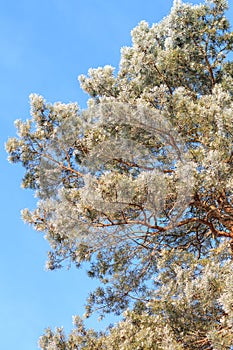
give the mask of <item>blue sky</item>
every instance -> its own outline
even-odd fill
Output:
[[[173,1],[140,0],[39,0],[0,0],[1,7],[0,16],[0,41],[1,45],[0,68],[1,78],[0,83],[1,115],[0,141],[1,193],[1,220],[0,289],[0,322],[1,348],[5,350],[38,350],[37,342],[45,327],[64,326],[67,331],[71,328],[72,315],[78,314],[82,315],[84,311],[83,305],[87,294],[95,284],[87,278],[83,272],[74,269],[47,273],[44,269],[48,245],[40,233],[35,232],[21,221],[20,210],[26,207],[33,208],[35,204],[34,193],[20,189],[20,180],[24,172],[20,167],[8,164],[4,144],[8,137],[15,135],[14,120],[29,118],[28,95],[33,92],[41,94],[50,102],[60,101],[64,102],[77,101],[84,109],[87,97],[80,89],[77,79],[78,75],[87,73],[88,68],[101,66],[108,64],[118,67],[121,46],[130,45],[130,31],[141,20],[146,20],[151,24],[158,21],[168,14]],[[92,327],[99,328],[103,326],[93,317],[87,324]],[[230,9],[229,15],[233,23],[233,0],[229,0]]]

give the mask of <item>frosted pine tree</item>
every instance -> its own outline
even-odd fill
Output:
[[[51,246],[47,264],[49,270],[73,264],[80,268],[83,262],[89,263],[88,276],[100,279],[101,286],[88,296],[86,317],[98,309],[102,317],[110,311],[123,316],[123,321],[102,335],[85,329],[80,319],[76,317],[74,330],[66,340],[61,328],[54,333],[49,329],[39,343],[43,350],[62,349],[229,349],[233,342],[232,313],[232,292],[233,202],[232,138],[233,132],[233,64],[227,57],[233,46],[233,34],[225,14],[227,3],[223,0],[212,0],[196,6],[175,0],[169,16],[151,27],[143,20],[132,32],[132,46],[122,48],[119,72],[110,66],[89,70],[88,75],[79,78],[83,90],[89,94],[88,108],[82,111],[77,104],[47,103],[42,96],[31,94],[31,120],[16,122],[18,137],[9,139],[6,146],[10,162],[20,162],[26,170],[21,186],[34,189],[39,200],[35,211],[23,210],[23,219],[44,233]]]

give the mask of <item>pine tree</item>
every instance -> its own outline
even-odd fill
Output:
[[[108,332],[99,334],[85,328],[79,318],[75,319],[75,330],[66,338],[61,328],[54,333],[50,330],[40,339],[42,350],[66,349],[230,349],[233,344],[232,310],[233,292],[232,282],[233,212],[233,169],[232,165],[233,105],[233,63],[227,58],[233,47],[233,34],[225,14],[228,3],[224,0],[208,0],[203,4],[195,6],[175,0],[169,16],[151,27],[143,20],[132,32],[132,46],[122,48],[119,72],[110,66],[89,70],[88,76],[80,76],[81,87],[89,94],[88,108],[82,111],[77,104],[47,103],[42,96],[31,94],[31,120],[16,122],[18,137],[9,139],[6,146],[11,163],[20,162],[26,170],[21,186],[35,190],[39,202],[35,211],[23,210],[23,219],[44,233],[51,246],[47,264],[48,269],[60,268],[65,264],[75,264],[79,269],[84,261],[89,263],[88,276],[100,279],[101,286],[88,296],[86,317],[98,309],[101,316],[111,312],[124,316],[123,320]]]

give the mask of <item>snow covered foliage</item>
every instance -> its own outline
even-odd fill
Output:
[[[67,263],[81,267],[83,262],[89,263],[88,276],[100,279],[101,286],[89,295],[87,302],[87,317],[98,308],[101,316],[112,311],[120,316],[124,311],[124,319],[107,333],[100,334],[85,330],[80,320],[67,340],[60,328],[54,333],[49,329],[40,342],[42,350],[61,349],[229,349],[233,342],[232,313],[233,291],[232,287],[233,207],[233,142],[233,64],[227,56],[233,47],[233,34],[224,14],[227,8],[226,0],[208,0],[204,4],[194,5],[175,0],[169,16],[151,27],[143,20],[132,32],[132,47],[123,47],[118,73],[110,66],[89,70],[88,75],[79,77],[82,89],[90,95],[87,109],[82,111],[76,103],[48,103],[39,95],[31,94],[31,120],[15,122],[19,137],[9,139],[6,146],[11,163],[20,162],[26,170],[21,186],[34,189],[39,202],[35,211],[23,210],[23,219],[44,233],[51,246],[47,264],[48,269],[60,268]]]
[[[233,289],[233,281],[232,272],[233,264],[230,252],[226,244],[222,244],[218,247],[210,251],[208,258],[198,259],[190,253],[178,252],[174,250],[170,251],[163,251],[157,261],[160,271],[155,279],[156,288],[153,295],[148,303],[148,310],[140,312],[126,310],[123,315],[123,320],[106,332],[98,333],[93,330],[87,330],[79,317],[74,317],[74,328],[67,339],[62,329],[58,329],[53,333],[49,328],[40,339],[40,345],[42,349],[50,350],[55,349],[62,350],[81,349],[94,350],[92,349],[129,350],[137,349],[146,350],[175,350],[190,349],[194,350],[207,349],[214,349],[218,350],[229,349],[233,342],[232,311]]]

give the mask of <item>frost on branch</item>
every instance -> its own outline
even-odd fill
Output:
[[[39,95],[31,95],[31,119],[25,122],[16,121],[18,136],[9,140],[6,146],[10,162],[19,162],[26,168],[22,186],[33,189],[38,199],[36,211],[24,210],[23,218],[38,230],[43,231],[51,246],[48,264],[49,269],[61,268],[66,261],[80,267],[83,262],[88,262],[88,276],[99,279],[101,286],[88,297],[87,317],[98,308],[101,316],[109,312],[120,314],[128,308],[134,310],[122,327],[129,326],[132,341],[136,331],[140,333],[144,319],[153,320],[155,325],[152,333],[164,340],[157,349],[176,348],[208,349],[211,345],[217,349],[226,344],[225,339],[231,339],[230,305],[231,291],[226,289],[225,280],[231,283],[228,266],[221,253],[216,265],[217,276],[211,263],[214,256],[212,249],[218,249],[223,240],[233,245],[233,157],[232,146],[233,124],[233,64],[227,57],[233,46],[233,35],[230,30],[230,25],[224,14],[228,4],[223,0],[213,0],[194,6],[176,0],[170,14],[160,22],[151,26],[143,20],[132,32],[132,46],[122,48],[119,72],[110,66],[88,70],[88,76],[80,76],[81,87],[90,95],[87,109],[81,112],[76,103],[63,104],[59,103],[49,104]],[[212,331],[208,328],[209,314],[213,320]],[[161,296],[159,300],[155,301],[157,288]],[[207,300],[208,287],[213,297]],[[163,320],[164,314],[170,321],[169,325]],[[188,324],[194,330],[192,334],[187,329]],[[148,340],[146,329],[143,341]],[[124,332],[120,325],[116,332]],[[204,292],[197,290],[200,284]],[[227,252],[229,261],[232,253]],[[135,328],[135,322],[141,326]],[[155,302],[152,308],[150,301]]]
[[[101,208],[105,211],[119,211],[131,204],[144,206],[155,217],[151,220],[155,221],[163,217],[170,197],[170,220],[174,214],[182,213],[189,203],[193,184],[192,178],[195,165],[188,160],[184,145],[177,134],[161,112],[157,112],[142,105],[132,106],[109,100],[86,112],[95,123],[94,131],[105,127],[97,137],[88,155],[84,161],[84,165],[90,169],[95,175],[89,175],[82,192],[83,199],[97,210]],[[117,170],[117,166],[125,166],[128,171],[121,175]],[[102,167],[106,167],[106,172],[100,176]],[[186,185],[186,178],[189,174],[189,186]],[[172,191],[176,192],[177,198],[171,196]],[[112,163],[116,166],[115,170],[111,169]],[[96,180],[96,171],[100,173]]]
[[[34,223],[36,228],[46,227],[46,236],[54,248],[59,241],[59,251],[62,244],[69,242],[69,248],[75,249],[81,243],[95,246],[99,249],[101,245],[107,246],[117,244],[120,236],[124,236],[124,241],[128,241],[128,230],[135,231],[129,235],[140,241],[144,239],[144,234],[139,233],[145,227],[154,235],[157,230],[166,231],[162,225],[166,224],[169,232],[180,219],[183,213],[187,208],[191,198],[195,165],[188,160],[184,145],[168,120],[163,117],[163,113],[154,111],[142,105],[134,106],[120,103],[112,99],[104,101],[97,106],[85,111],[78,116],[78,110],[71,105],[66,106],[55,104],[54,106],[43,104],[40,97],[36,100],[34,95],[32,102],[32,112],[36,113],[37,129],[30,135],[25,143],[34,156],[35,168],[29,167],[25,179],[33,178],[39,199],[38,207],[28,222]],[[39,138],[38,130],[45,129],[52,135],[44,140],[34,142],[35,137]],[[53,121],[54,115],[59,112],[60,107],[63,111],[63,117]],[[186,180],[188,174],[190,182],[188,187]],[[76,253],[72,252],[72,257],[76,260]],[[98,241],[94,235],[98,230]],[[107,236],[111,229],[111,236]]]
[[[229,248],[226,244],[222,244],[218,247],[210,251],[209,259],[196,259],[191,253],[163,250],[158,260],[160,271],[156,277],[156,288],[148,304],[148,312],[138,312],[127,310],[123,315],[123,319],[107,331],[98,334],[91,329],[87,330],[80,318],[74,316],[74,328],[67,338],[58,328],[54,333],[49,328],[40,339],[40,345],[43,350],[49,350],[55,341],[59,344],[58,339],[68,346],[84,349],[110,349],[114,350],[147,349],[164,350],[175,349],[179,350],[188,349],[196,350],[205,349],[229,349],[233,340],[232,313],[232,299],[233,295],[232,272],[233,265]]]

